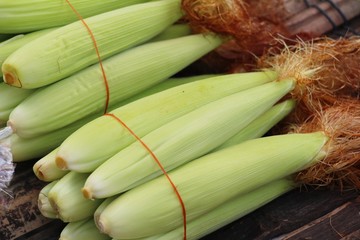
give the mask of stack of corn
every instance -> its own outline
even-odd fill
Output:
[[[325,85],[330,88],[337,85],[332,82],[325,84],[320,80],[334,75],[334,71],[322,69],[326,58],[336,59],[332,53],[321,59],[305,56],[306,61],[299,60],[296,54],[287,61],[258,72],[189,77],[185,79],[170,79],[173,75],[222,44],[223,40],[217,36],[190,34],[187,25],[174,25],[182,16],[179,0],[137,1],[120,1],[128,5],[112,11],[98,6],[81,7],[82,1],[72,1],[75,7],[85,18],[84,22],[73,18],[65,25],[59,26],[57,16],[46,26],[18,26],[9,30],[0,24],[0,33],[15,33],[23,31],[38,31],[3,42],[0,47],[11,48],[2,64],[4,91],[14,97],[14,102],[4,106],[4,118],[12,135],[2,142],[10,145],[16,162],[41,157],[34,166],[34,172],[38,178],[49,183],[39,194],[39,209],[45,217],[60,219],[68,224],[61,233],[60,239],[197,239],[248,213],[293,188],[297,185],[290,176],[327,158],[332,135],[318,128],[307,132],[261,137],[307,98],[310,89],[319,91],[326,97],[315,99],[322,104],[322,99],[328,99],[328,88],[321,92]],[[9,6],[7,10],[18,9],[17,3]]]

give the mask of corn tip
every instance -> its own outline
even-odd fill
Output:
[[[64,170],[68,170],[67,162],[61,157],[57,156],[55,160],[56,165],[59,169]]]
[[[86,187],[85,187],[81,189],[82,195],[83,193],[84,198],[89,199],[94,199],[93,196],[93,195],[90,189]]]
[[[11,72],[4,72],[3,76],[5,77],[3,79],[5,83],[12,86],[21,88],[22,86],[21,82],[16,75]]]
[[[106,229],[106,224],[107,226],[106,222],[102,216],[100,215],[98,219],[97,219],[95,223],[101,233],[107,234],[109,235],[108,229]]]

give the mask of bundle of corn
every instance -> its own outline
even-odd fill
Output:
[[[293,54],[271,57],[261,62],[267,70],[244,74],[229,74],[174,86],[150,89],[226,42],[218,36],[197,34],[161,41],[156,36],[183,16],[179,0],[162,0],[138,4],[103,13],[62,26],[32,40],[7,56],[2,66],[5,82],[10,85],[30,89],[30,94],[13,106],[5,129],[0,134],[16,133],[3,141],[13,147],[13,152],[19,152],[17,159],[45,156],[34,165],[34,171],[39,178],[49,182],[39,197],[39,207],[46,216],[70,223],[61,234],[63,238],[90,238],[82,234],[93,232],[92,237],[105,238],[168,238],[200,236],[252,210],[294,187],[294,182],[283,179],[307,167],[323,157],[324,147],[330,145],[328,138],[335,136],[330,133],[291,134],[246,141],[263,135],[298,104],[295,116],[325,109],[334,104],[335,96],[347,96],[357,88],[352,82],[353,67],[344,70],[345,82],[340,82],[338,78],[325,82],[339,72],[339,67],[327,68],[328,65],[335,65],[338,55],[345,54],[347,60],[357,47],[357,40],[340,45],[343,50],[324,53],[322,44],[332,43],[328,40],[316,42],[313,52],[321,50],[323,55],[305,54],[306,62],[299,61],[299,49]],[[160,183],[158,196],[149,194],[149,199],[156,200],[162,194],[168,205],[156,213],[149,213],[150,221],[143,221],[140,212],[148,213],[154,201],[147,204],[136,199],[147,198],[147,188]],[[277,176],[268,172],[259,180],[251,180],[252,168],[261,172],[270,167],[263,162],[280,155],[273,167],[282,166]],[[207,187],[206,167],[220,170],[213,187]],[[220,212],[228,212],[225,217],[213,222],[200,233],[196,230]],[[129,221],[116,221],[113,214],[128,208],[133,210],[123,212]],[[271,153],[268,157],[257,153],[252,144],[258,144]],[[300,146],[297,150],[292,146],[282,152],[278,148],[288,141]],[[245,206],[234,214],[228,213],[239,204]],[[238,161],[243,156],[254,158],[254,162]],[[230,163],[226,166],[219,166],[218,158]],[[337,91],[339,84],[346,85],[345,91]],[[206,196],[208,202],[201,207],[199,203]],[[294,161],[284,165],[285,160],[293,157]],[[70,96],[60,96],[59,91],[67,92]],[[12,146],[27,146],[18,151]],[[117,20],[124,28],[114,27]],[[195,232],[187,234],[187,225]],[[222,191],[232,191],[226,198]],[[248,196],[258,197],[259,201],[253,201]],[[223,187],[223,182],[232,182],[229,186]],[[296,100],[278,101],[288,97]],[[135,198],[132,206],[125,204]],[[237,174],[249,169],[248,174]],[[187,187],[193,180],[194,188]],[[301,154],[301,150],[306,148],[308,152]],[[333,43],[330,49],[340,46]],[[181,180],[178,176],[189,176]]]
[[[77,70],[84,69],[53,84],[38,88],[42,83],[31,86],[37,89],[20,89],[1,84],[5,88],[3,97],[8,97],[13,100],[1,101],[0,106],[4,120],[1,121],[2,127],[7,120],[7,127],[0,131],[1,151],[7,152],[3,156],[9,156],[9,150],[13,152],[11,157],[1,158],[2,162],[0,169],[2,173],[13,168],[12,161],[19,162],[42,157],[57,147],[68,135],[81,126],[92,119],[111,109],[121,106],[131,97],[166,80],[184,68],[221,44],[223,40],[215,36],[192,35],[189,27],[184,24],[174,24],[182,15],[178,0],[165,0],[134,4],[87,18],[53,29],[46,29],[23,35],[19,35],[3,43],[0,48],[3,49],[1,63],[3,67],[4,81],[9,85],[12,80],[8,81],[10,75],[7,71],[7,62],[13,59],[16,66],[23,57],[17,58],[22,51],[29,51],[30,62],[38,67],[31,67],[31,73],[20,76],[30,77],[35,75],[33,70],[38,69],[40,73],[44,73],[44,69],[54,70],[55,74],[65,72],[65,66],[59,66],[58,54],[52,54],[43,49],[59,50],[60,54],[66,53],[70,58],[66,58],[66,65]],[[52,83],[50,72],[34,77],[47,83]],[[99,27],[97,32],[87,31],[83,24],[91,24],[91,29]],[[71,61],[72,57],[76,57],[82,48],[86,56]],[[40,63],[43,59],[50,64],[49,59],[55,59],[49,67],[45,67]],[[48,38],[58,42],[58,48],[54,48],[53,41],[45,48]],[[99,59],[107,59],[91,66],[86,67]],[[73,26],[80,31],[67,31]],[[51,112],[61,105],[59,111]],[[42,50],[35,50],[35,44]],[[79,62],[86,62],[79,67]],[[67,44],[74,41],[78,44]],[[67,34],[62,34],[63,28]],[[23,125],[27,120],[29,124]],[[74,37],[75,32],[79,37]],[[16,74],[21,72],[16,69]],[[90,101],[85,103],[86,98]],[[56,34],[60,34],[58,39]],[[116,24],[115,20],[120,22]]]
[[[144,238],[155,239],[179,239],[185,234],[190,239],[199,237],[212,231],[262,205],[297,185],[294,181],[283,179],[311,166],[319,166],[318,161],[324,161],[332,166],[353,166],[346,169],[356,175],[347,174],[347,181],[355,185],[358,159],[354,158],[336,161],[338,151],[327,150],[345,147],[331,140],[345,134],[317,128],[300,133],[259,138],[293,109],[296,101],[299,110],[295,111],[310,119],[332,119],[331,111],[336,103],[344,109],[334,98],[350,99],[357,88],[352,82],[357,72],[350,64],[348,68],[341,68],[342,64],[337,65],[338,59],[356,58],[359,41],[355,39],[339,41],[324,39],[306,45],[302,43],[296,48],[287,48],[281,55],[271,56],[260,62],[261,66],[269,66],[266,72],[242,73],[218,76],[178,86],[137,100],[91,121],[69,136],[45,161],[50,172],[48,182],[60,180],[49,192],[48,197],[56,216],[66,222],[88,221],[93,215],[98,229],[116,239]],[[354,155],[357,131],[355,123],[340,129],[349,134],[344,138],[350,141],[347,156]],[[237,211],[227,214],[210,224],[209,219],[235,208],[239,204],[245,204]],[[351,116],[357,116],[359,107],[356,98],[348,112]],[[275,105],[280,99],[287,98],[295,99]],[[321,117],[310,117],[310,112],[322,113]],[[74,205],[87,207],[71,212]],[[264,177],[255,179],[254,171],[258,172]],[[169,184],[169,179],[176,185],[175,192]],[[331,129],[325,123],[316,125]],[[258,201],[251,200],[248,196],[256,196]],[[190,225],[188,233],[183,229]],[[149,211],[159,206],[158,211]],[[209,223],[208,227],[198,227]],[[45,171],[38,175],[46,176]],[[305,123],[314,125],[314,121]],[[275,120],[271,125],[269,119]],[[336,73],[339,77],[333,78]],[[85,198],[96,199],[91,201]]]

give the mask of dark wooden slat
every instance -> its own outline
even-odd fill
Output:
[[[317,239],[338,240],[342,238],[351,234],[354,235],[360,227],[360,197],[359,197],[353,201],[346,203],[320,218],[290,233],[284,235],[278,239],[285,240],[308,239]]]

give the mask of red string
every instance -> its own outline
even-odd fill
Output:
[[[106,90],[106,100],[104,110],[104,114],[107,113],[109,104],[110,97],[110,93],[109,86],[107,78],[100,54],[97,44],[97,42],[92,31],[83,18],[80,14],[70,2],[69,0],[65,0],[77,16],[82,23],[86,28],[93,42],[95,50],[97,55],[101,70],[105,86]]]
[[[133,131],[119,118],[113,114],[107,112],[109,103],[110,95],[109,87],[108,82],[99,51],[96,40],[90,28],[80,14],[70,2],[71,1],[67,0],[66,1],[77,16],[81,21],[86,28],[94,44],[95,49],[98,59],[102,73],[106,90],[106,101],[104,113],[105,116],[109,116],[113,118],[117,121],[123,126],[134,136],[136,140],[140,142],[145,149],[147,150],[154,160],[158,165],[165,176],[171,185],[180,203],[182,209],[183,221],[183,226],[184,232],[183,239],[186,240],[187,234],[187,227],[186,210],[185,205],[179,192],[178,191],[176,186],[172,180],[159,160],[154,153],[145,143],[140,137],[136,135],[134,131]]]

